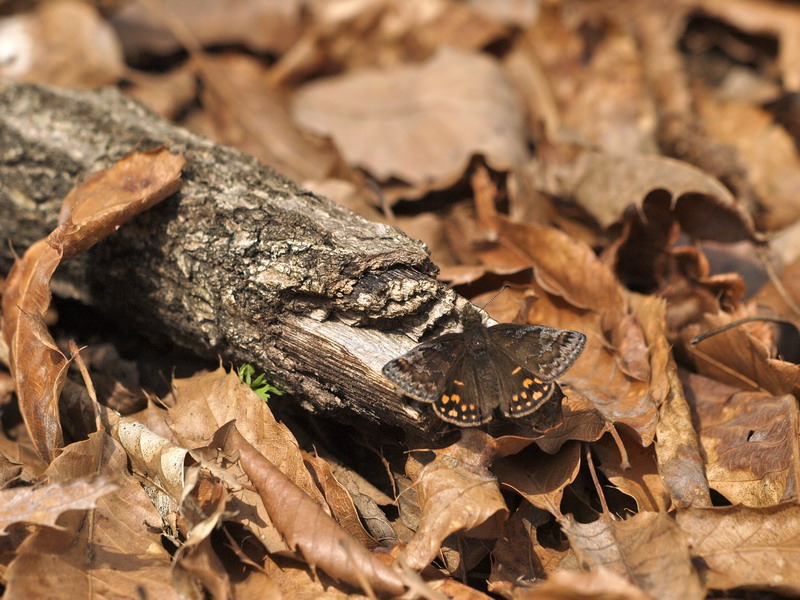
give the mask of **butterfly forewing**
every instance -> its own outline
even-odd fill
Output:
[[[442,392],[450,378],[450,371],[455,370],[462,354],[461,343],[461,334],[455,333],[443,335],[429,342],[421,344],[405,354],[389,362],[383,367],[382,372],[406,394],[420,401],[427,402],[433,402],[440,398]]]
[[[524,326],[513,324],[500,324],[488,328],[488,336],[492,343],[502,349],[503,353],[516,363],[536,375],[538,379],[548,381],[557,377],[571,366],[581,352],[586,342],[585,335],[575,331],[558,329],[539,325]]]

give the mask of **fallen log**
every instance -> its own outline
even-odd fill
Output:
[[[150,335],[164,335],[198,355],[254,364],[311,411],[337,418],[361,417],[421,434],[437,426],[435,419],[399,394],[380,372],[384,363],[410,349],[423,336],[454,328],[462,300],[435,279],[436,271],[424,246],[391,227],[369,221],[301,188],[251,157],[167,123],[115,89],[80,92],[5,82],[0,83],[0,239],[0,272],[7,272],[15,256],[54,227],[62,199],[76,182],[132,151],[163,145],[186,156],[183,190],[131,221],[87,253],[67,262],[55,275],[53,293],[89,304]]]

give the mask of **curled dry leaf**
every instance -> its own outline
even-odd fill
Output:
[[[800,427],[797,402],[794,396],[788,394],[777,396],[764,392],[745,392],[695,374],[685,374],[684,379],[687,395],[691,398],[706,462],[706,471],[709,485],[735,504],[750,506],[770,506],[796,497],[800,484]]]
[[[738,506],[707,508],[695,508],[677,511],[677,523],[687,536],[693,555],[703,559],[705,563],[704,575],[709,588],[724,590],[748,586],[759,588],[770,588],[779,593],[795,596],[800,595],[800,571],[796,568],[800,557],[800,506],[793,502],[770,507],[754,508]]]
[[[623,521],[617,521],[604,512],[595,523],[581,524],[568,515],[561,520],[561,525],[581,563],[593,568],[604,567],[619,575],[628,577],[650,596],[664,600],[699,600],[705,597],[705,590],[692,564],[686,535],[666,512],[641,512]]]
[[[720,182],[706,173],[686,163],[666,157],[624,157],[593,153],[584,155],[570,182],[565,184],[567,195],[572,197],[605,228],[619,221],[629,206],[639,207],[647,195],[656,190],[665,190],[672,195],[672,209],[683,230],[696,238],[730,242],[755,239],[752,220],[748,213],[741,209],[732,195]]]
[[[332,515],[341,526],[369,550],[373,550],[379,545],[363,527],[352,498],[345,488],[339,482],[334,475],[330,465],[323,458],[303,452],[304,460],[314,474],[326,499],[327,504],[330,508]]]
[[[42,457],[49,462],[62,444],[61,426],[58,420],[57,401],[63,382],[67,362],[54,343],[42,321],[50,302],[49,282],[58,264],[62,261],[84,251],[114,231],[123,223],[176,191],[180,186],[180,172],[185,160],[162,148],[151,152],[133,153],[123,158],[110,168],[93,175],[70,192],[63,205],[58,226],[48,237],[33,244],[12,268],[8,276],[2,301],[3,335],[10,350],[10,365],[16,384],[20,407],[30,436]]]
[[[604,417],[588,399],[575,392],[570,391],[566,396],[567,400],[564,406],[563,419],[557,426],[543,434],[533,438],[538,446],[549,454],[556,454],[564,444],[571,440],[592,442],[598,439],[612,427]],[[531,436],[519,437],[506,436],[498,439],[498,448],[502,449],[502,455],[511,454],[504,448],[516,445],[522,440],[530,440]]]
[[[70,510],[94,509],[98,498],[115,490],[118,486],[112,482],[102,478],[92,480],[84,479],[33,487],[18,487],[0,490],[0,535],[4,534],[9,525],[22,522],[37,525],[56,527],[56,521],[61,513]]]
[[[541,527],[552,523],[551,514],[524,502],[505,523],[502,536],[498,540],[492,552],[492,569],[488,582],[490,591],[513,600],[529,585],[553,576],[559,566],[572,553],[564,540],[554,540],[546,533],[542,534],[543,540],[539,541]]]
[[[332,137],[348,163],[365,169],[378,179],[385,180],[395,177],[413,185],[444,184],[459,179],[472,155],[483,153],[491,167],[503,170],[523,163],[526,156],[522,112],[515,93],[495,61],[484,55],[443,48],[426,62],[416,65],[404,65],[378,71],[366,70],[308,84],[297,92],[294,103],[295,118],[304,127],[314,132]]]
[[[501,485],[515,491],[534,506],[556,515],[561,515],[559,508],[565,487],[576,479],[581,463],[580,444],[576,442],[571,442],[564,445],[556,456],[549,456],[537,448],[529,448],[518,454],[500,459],[491,466]]]
[[[488,469],[497,451],[493,438],[482,431],[473,429],[462,431],[460,440],[451,446],[433,452],[435,456],[432,462],[422,465],[412,453],[406,465],[407,474],[414,481],[419,497],[419,503],[422,509],[421,518],[414,536],[407,545],[402,556],[403,563],[411,569],[420,570],[427,566],[437,555],[444,539],[455,532],[466,532],[473,537],[493,539],[498,535],[508,512],[496,479]]]
[[[691,410],[684,394],[683,385],[679,378],[674,361],[671,360],[667,370],[669,385],[669,391],[659,410],[659,419],[656,432],[658,443],[654,446],[658,462],[658,471],[674,505],[678,507],[711,507],[710,491],[697,432],[694,427]]]
[[[187,484],[181,499],[181,513],[187,526],[186,539],[176,553],[173,565],[173,582],[181,597],[188,598],[192,596],[199,582],[210,598],[232,598],[231,583],[226,569],[212,546],[211,534],[220,524],[227,506],[228,494],[224,486],[219,480],[201,474],[199,467],[192,467],[187,480]]]
[[[670,507],[670,497],[660,476],[656,459],[654,444],[644,448],[640,444],[628,442],[628,436],[620,435],[625,453],[624,459],[620,454],[619,442],[609,436],[605,436],[591,446],[599,461],[599,468],[615,487],[635,500],[638,510],[644,512],[667,511]],[[626,469],[623,460],[628,462]]]
[[[343,529],[313,500],[271,462],[261,454],[240,434],[231,422],[218,431],[214,439],[214,444],[230,455],[238,454],[240,464],[260,495],[272,520],[291,548],[297,550],[312,567],[318,567],[334,578],[359,588],[366,584],[376,592],[398,595],[404,591],[405,586],[400,575],[361,545],[358,541]]]
[[[135,471],[145,476],[166,492],[176,502],[180,501],[184,486],[184,469],[187,458],[188,450],[176,446],[167,440],[149,430],[146,426],[138,422],[122,418],[112,426],[112,434],[120,443],[132,461],[132,466]]]
[[[127,473],[127,456],[120,446],[102,431],[90,435],[89,439],[71,444],[50,465],[46,474],[52,483],[64,485],[73,480],[91,477],[101,477],[114,480],[119,488],[98,499],[94,509],[66,512],[55,523],[60,529],[38,528],[19,546],[15,559],[8,565],[4,598],[19,600],[30,598],[86,598],[96,596],[126,598],[147,597],[167,600],[178,599],[170,581],[170,556],[162,545],[158,527],[160,516],[137,480]]]

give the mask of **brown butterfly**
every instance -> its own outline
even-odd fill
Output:
[[[442,335],[419,345],[409,352],[383,366],[383,374],[409,396],[420,401],[433,404],[433,411],[444,421],[461,426],[478,426],[491,420],[498,405],[504,416],[515,418],[529,416],[561,390],[554,380],[572,365],[583,349],[587,338],[583,333],[537,325],[502,324],[486,327],[478,310],[469,304],[462,313],[463,332]]]

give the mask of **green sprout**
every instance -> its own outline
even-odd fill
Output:
[[[239,378],[255,392],[257,396],[266,402],[268,401],[271,395],[283,395],[285,392],[275,387],[266,381],[265,374],[260,374],[254,378],[255,368],[249,364],[244,364],[237,369]]]

